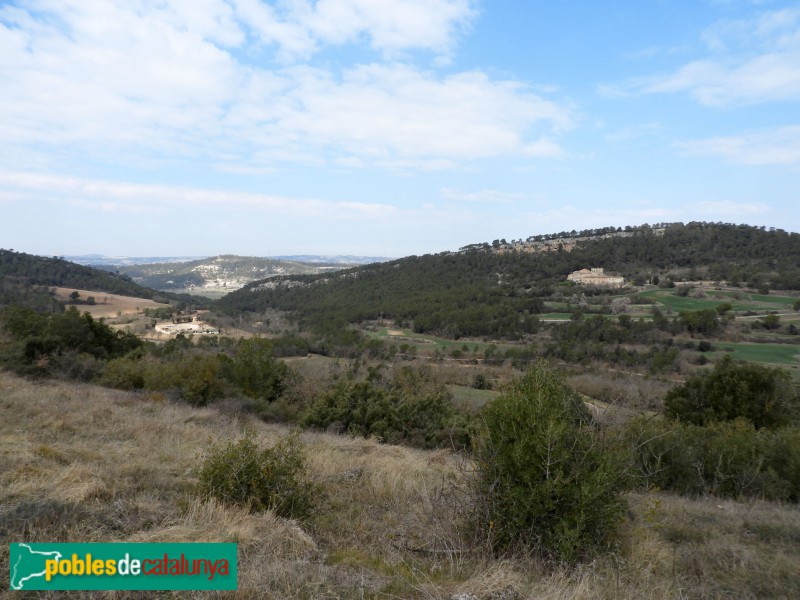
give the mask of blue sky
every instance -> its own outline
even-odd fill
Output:
[[[398,256],[450,250],[471,243],[583,228],[694,220],[735,222],[800,231],[800,3],[763,0],[640,0],[544,2],[445,0],[20,0],[0,5],[0,247],[47,255],[210,255],[224,253],[265,256],[302,253]]]

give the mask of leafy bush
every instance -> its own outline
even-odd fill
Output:
[[[273,446],[260,449],[252,435],[246,435],[237,441],[230,441],[225,444],[212,446],[200,469],[199,476],[199,491],[202,496],[210,496],[227,503],[245,506],[254,511],[273,510],[280,516],[301,519],[307,518],[313,510],[317,487],[309,481],[306,470],[304,449],[295,433],[280,438]]]
[[[403,443],[418,447],[429,448],[446,446],[465,447],[469,444],[469,427],[468,418],[457,414],[452,403],[452,396],[444,386],[434,384],[407,367],[398,371],[392,381],[384,385],[379,382],[342,379],[313,402],[302,417],[301,425],[324,429],[333,428],[346,433],[365,437],[376,436],[389,443]]]
[[[573,562],[591,554],[608,543],[627,506],[621,494],[626,483],[623,466],[617,455],[603,445],[590,426],[589,413],[578,396],[567,387],[562,378],[540,362],[533,366],[523,378],[517,380],[482,411],[483,426],[476,439],[474,457],[477,473],[475,484],[478,525],[481,531],[486,531],[492,548],[498,553],[519,549]]]
[[[680,311],[679,316],[687,331],[691,333],[697,333],[707,335],[711,334],[717,331],[720,326],[717,311],[713,309],[693,310]]]
[[[65,355],[87,355],[101,360],[121,356],[142,346],[142,342],[133,335],[113,330],[101,320],[96,320],[88,313],[81,314],[73,307],[61,314],[38,314],[29,308],[10,306],[0,310],[0,323],[12,341],[3,351],[0,361],[8,367],[18,372],[33,375],[63,374],[68,376],[74,370],[74,360],[62,360]],[[76,371],[83,374],[86,380],[86,369],[81,368]],[[68,363],[66,371],[58,372],[59,368]]]
[[[174,390],[178,392],[183,400],[195,405],[206,405],[209,401],[224,397],[228,383],[222,374],[223,366],[220,355],[210,354],[196,354],[192,355],[180,355],[169,359],[148,357],[142,358],[134,356],[111,360],[105,366],[101,380],[103,384],[114,388],[131,390],[140,389],[166,391]]]
[[[780,369],[764,367],[756,364],[736,364],[727,355],[712,371],[695,374],[683,384],[674,388],[667,393],[664,404],[666,415],[684,422],[700,425],[746,417],[756,428],[782,426],[796,421],[800,404],[800,397],[788,373]]]
[[[232,363],[233,381],[241,388],[243,393],[247,396],[271,402],[277,399],[282,393],[287,373],[287,367],[284,363],[275,359],[273,354],[274,350],[272,342],[266,339],[254,338],[239,341]]]
[[[709,494],[731,498],[754,497],[772,500],[799,502],[800,498],[800,427],[786,427],[774,430],[756,428],[744,418],[705,426],[686,424],[660,419],[642,419],[633,420],[627,427],[624,434],[632,451],[633,463],[643,489],[653,487],[693,496]]]
[[[483,390],[491,389],[491,384],[483,373],[477,373],[473,379],[472,386],[474,389]]]

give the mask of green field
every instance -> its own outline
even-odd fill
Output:
[[[763,295],[751,294],[750,297],[751,301],[761,302],[769,304],[774,304],[784,308],[787,306],[791,307],[798,299],[797,297],[792,297],[769,295]]]
[[[720,352],[714,353],[720,357],[725,354],[729,353],[734,359],[739,360],[771,364],[789,365],[800,366],[800,345],[778,344],[715,343],[716,346],[726,352]]]
[[[399,345],[406,344],[413,345],[420,349],[427,349],[434,350],[439,349],[448,354],[454,350],[462,350],[465,345],[468,351],[464,351],[464,358],[469,358],[473,352],[483,353],[490,346],[495,346],[497,350],[505,351],[506,349],[519,347],[514,344],[503,344],[462,339],[458,340],[453,340],[425,334],[419,334],[407,329],[387,328],[383,327],[375,331],[363,331],[369,337],[376,338]],[[403,335],[389,335],[388,331],[401,331]]]
[[[478,410],[489,401],[497,397],[501,392],[493,390],[482,390],[464,386],[454,385],[449,385],[448,388],[453,395],[454,402],[457,404],[465,404],[473,410]]]
[[[297,371],[304,377],[313,377],[323,373],[327,373],[332,367],[339,366],[345,369],[349,367],[352,362],[351,359],[330,357],[314,354],[310,354],[305,357],[286,357],[282,359],[288,366]]]
[[[544,313],[536,315],[537,318],[541,320],[568,320],[572,317],[572,313],[554,312],[550,313]]]
[[[726,296],[726,300],[716,299],[704,299],[676,296],[674,290],[649,290],[638,295],[654,298],[660,304],[675,311],[714,309],[724,302],[730,303],[735,311],[742,312],[746,311],[763,312],[774,310],[785,310],[795,302],[797,298],[771,295],[742,294],[740,299],[736,299],[733,292],[721,291],[712,293]]]

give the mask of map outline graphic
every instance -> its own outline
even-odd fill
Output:
[[[46,570],[39,572],[30,574],[14,582],[18,575],[18,569],[23,559],[23,554],[20,553],[11,571],[10,578],[10,587],[14,590],[20,590],[24,589],[24,582],[34,578],[46,576]],[[33,550],[29,544],[23,543],[18,543],[17,548],[26,548],[30,554],[41,555],[51,557],[58,561],[62,559],[62,554],[57,551],[50,551],[48,552]]]

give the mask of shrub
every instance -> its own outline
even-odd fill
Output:
[[[780,369],[764,367],[756,364],[736,364],[727,355],[712,371],[699,373],[687,379],[685,383],[674,388],[667,393],[664,404],[666,415],[684,422],[700,425],[746,417],[756,428],[767,427],[776,427],[789,424],[796,420],[800,399],[788,373]]]
[[[480,531],[486,531],[494,552],[521,550],[572,562],[589,555],[608,543],[627,505],[621,495],[625,484],[624,469],[616,454],[604,448],[592,428],[588,412],[576,394],[567,387],[561,377],[541,363],[532,367],[524,377],[515,381],[482,411],[483,424],[474,446],[476,515]]]
[[[633,463],[643,489],[654,487],[691,496],[708,494],[731,498],[754,497],[772,500],[797,502],[800,498],[800,427],[787,427],[774,430],[755,428],[748,420],[740,419],[703,426],[679,423],[659,418],[638,418],[627,424],[624,434],[632,453]]]
[[[133,356],[108,361],[103,371],[102,384],[120,389],[140,389],[178,392],[183,400],[195,405],[204,405],[211,401],[225,396],[227,384],[222,372],[223,368],[219,355],[196,354],[196,355],[180,355],[171,359],[158,359],[150,357],[140,358]]]
[[[491,389],[491,385],[484,374],[478,372],[473,379],[472,386],[474,389],[483,390]]]
[[[630,298],[626,297],[620,297],[612,300],[611,305],[611,310],[612,314],[616,315],[620,315],[626,312],[630,306],[631,302]]]
[[[680,311],[679,316],[687,331],[691,333],[698,333],[706,335],[714,333],[720,327],[717,311],[712,309],[704,309],[693,311]]]
[[[144,389],[145,385],[145,379],[144,372],[141,361],[130,358],[118,358],[107,362],[102,374],[101,383],[110,387],[126,390]]]
[[[275,359],[273,353],[273,345],[270,340],[255,338],[239,341],[232,363],[233,380],[239,385],[245,395],[268,402],[272,402],[279,398],[284,389],[284,385],[287,374],[287,367],[284,363]]]
[[[390,383],[384,385],[370,381],[356,381],[352,379],[342,379],[322,394],[307,408],[301,419],[302,426],[323,429],[333,429],[352,435],[367,437],[376,436],[387,443],[402,443],[417,447],[428,448],[451,446],[462,448],[469,444],[469,420],[467,416],[457,414],[452,403],[452,396],[446,388],[417,378],[417,374],[409,369],[401,369]]]
[[[96,320],[88,313],[81,314],[73,307],[61,314],[41,315],[28,308],[20,307],[8,307],[0,311],[0,322],[13,341],[9,346],[5,360],[7,365],[19,371],[34,374],[43,374],[46,369],[38,368],[38,364],[46,364],[49,359],[70,352],[90,355],[98,359],[105,359],[122,356],[131,351],[142,346],[142,342],[133,335],[113,330],[101,320]]]
[[[199,476],[199,491],[202,496],[210,496],[227,503],[245,506],[252,511],[274,510],[280,516],[301,519],[308,518],[313,508],[317,488],[307,477],[304,449],[295,433],[280,438],[273,446],[260,449],[252,435],[246,435],[237,441],[230,441],[223,445],[212,446],[200,469]]]

